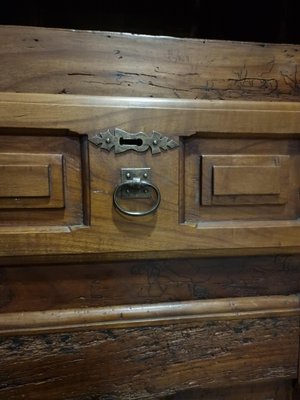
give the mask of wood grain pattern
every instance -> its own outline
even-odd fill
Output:
[[[223,152],[228,154],[204,154],[206,149],[202,149],[200,172],[201,196],[201,205],[226,205],[228,206],[264,204],[286,204],[288,200],[290,192],[289,188],[290,174],[290,155],[270,154],[264,141],[264,150],[256,148],[253,153],[257,152],[259,154],[244,154],[251,142],[237,141],[234,144],[234,148],[224,146]],[[258,147],[259,141],[254,140],[251,147]],[[277,148],[278,151],[284,152],[283,146]],[[195,152],[200,151],[200,147],[196,146]],[[187,170],[187,174],[195,172]],[[247,210],[247,218],[249,218],[249,210]],[[255,214],[259,214],[257,207]],[[187,155],[189,158],[189,149]],[[202,141],[201,148],[204,144]]]
[[[19,196],[0,198],[0,230],[8,232],[11,227],[15,226],[24,231],[33,226],[42,227],[44,231],[46,226],[65,226],[82,224],[83,218],[83,208],[82,199],[84,188],[81,178],[83,163],[81,155],[82,151],[78,137],[60,135],[55,136],[47,135],[0,135],[0,165],[13,165],[21,168],[25,167],[23,172],[19,171],[17,176],[9,175],[4,179],[10,179],[11,185],[16,185],[21,179],[23,182],[19,189],[24,185],[28,188],[36,187],[39,182],[35,181],[33,176],[26,176],[26,165],[38,166],[47,163],[47,176],[43,177],[48,189],[48,196],[22,197],[20,191]],[[84,185],[89,185],[87,180]]]
[[[0,400],[15,400],[20,398],[54,400],[98,398],[127,399],[155,399],[188,389],[201,388],[231,387],[234,385],[286,379],[295,379],[297,375],[299,322],[298,317],[229,321],[213,321],[155,327],[140,327],[128,329],[87,331],[81,332],[32,336],[6,337],[0,338],[0,353],[1,357],[0,372],[1,377]]]
[[[137,305],[133,304],[124,306],[102,307],[83,309],[84,308],[74,309],[41,311],[14,313],[0,313],[0,335],[12,335],[32,333],[46,333],[86,329],[121,328],[135,326],[151,326],[175,323],[213,320],[249,319],[300,315],[300,309],[299,297],[295,295],[287,296],[246,297],[182,302],[174,302]]]
[[[213,191],[214,195],[272,195],[280,193],[280,184],[279,167],[272,166],[268,167],[260,166],[215,166],[213,169],[214,182]]]
[[[0,50],[1,62],[0,90],[4,91],[101,95],[109,95],[147,97],[182,98],[274,100],[299,100],[299,78],[298,66],[300,62],[300,47],[296,45],[259,43],[246,43],[212,40],[169,38],[108,32],[97,32],[25,27],[2,26],[0,33]]]
[[[285,252],[299,251],[299,225],[298,216],[300,209],[297,192],[299,163],[298,126],[300,122],[299,104],[293,103],[234,102],[159,99],[130,99],[94,97],[4,93],[0,105],[1,122],[12,129],[2,129],[1,139],[2,147],[16,145],[13,135],[20,134],[23,128],[31,135],[24,136],[23,143],[31,141],[37,152],[40,141],[35,142],[37,135],[49,135],[49,129],[57,129],[56,135],[46,140],[55,140],[57,148],[66,144],[58,141],[58,131],[69,129],[62,140],[80,143],[79,136],[85,138],[90,127],[118,125],[126,119],[125,125],[148,131],[153,128],[153,120],[157,123],[158,131],[164,132],[164,128],[178,141],[178,129],[185,152],[174,149],[154,157],[149,153],[122,154],[119,158],[90,144],[89,155],[90,186],[90,199],[84,203],[90,208],[90,227],[81,230],[84,210],[78,210],[74,219],[69,220],[68,231],[46,235],[45,230],[37,232],[33,239],[29,231],[23,236],[12,229],[9,242],[1,248],[1,256],[15,255],[76,254],[92,255],[98,254],[109,259],[123,258],[132,257],[156,258],[161,256],[176,257],[180,251],[197,255],[207,254],[228,255],[239,249],[258,252],[279,247]],[[277,155],[291,158],[289,173],[289,201],[286,207],[264,207],[251,209],[233,208],[237,215],[233,216],[229,207],[225,211],[215,206],[212,211],[199,212],[199,186],[193,182],[199,182],[199,158],[201,154],[224,154],[224,138],[226,138],[226,153],[250,155],[255,151],[257,155]],[[120,168],[129,167],[151,167],[153,181],[161,190],[162,200],[159,210],[155,215],[133,220],[121,216],[112,208],[112,197],[115,187],[120,181]],[[81,155],[77,153],[72,168],[73,178],[77,172],[76,181],[72,179],[72,192],[77,189],[76,196],[69,196],[78,207],[82,201],[84,188],[78,187]],[[179,182],[182,166],[186,172],[183,182]],[[184,204],[180,203],[179,189],[184,191]],[[233,219],[237,221],[237,225],[226,224],[222,222]],[[178,223],[178,216],[185,210],[184,220]],[[8,235],[6,227],[0,234]],[[222,133],[219,137],[216,133],[208,135],[212,131]],[[186,160],[178,160],[183,153]],[[55,225],[54,218],[48,225]],[[239,226],[239,219],[246,223]],[[128,240],[123,241],[124,233]]]
[[[240,101],[202,100],[121,97],[58,95],[30,93],[8,93],[2,92],[0,102],[1,127],[22,128],[43,128],[44,133],[49,134],[49,129],[70,130],[80,134],[93,134],[98,131],[105,131],[112,127],[117,127],[129,132],[141,131],[148,132],[157,131],[172,136],[189,136],[197,132],[201,132],[205,134],[222,133],[225,137],[234,134],[238,136],[259,136],[264,135],[272,137],[293,136],[299,137],[300,105],[294,102]]]
[[[64,175],[63,158],[62,154],[57,154],[15,153],[2,153],[0,155],[0,165],[1,175],[0,182],[1,186],[0,199],[0,208],[16,208],[20,209],[25,208],[29,209],[36,208],[63,208],[65,204],[64,199]],[[26,147],[26,138],[24,144],[24,151]]]
[[[235,221],[237,225],[244,221],[246,226],[251,226],[251,221],[261,221],[261,224],[283,220],[295,220],[299,212],[299,205],[297,189],[298,183],[294,186],[293,180],[298,181],[297,167],[295,167],[299,159],[297,153],[298,142],[291,139],[286,140],[270,140],[266,138],[228,138],[224,140],[213,138],[207,138],[195,135],[185,140],[185,209],[186,213],[185,220],[193,222],[199,222],[200,229],[202,224],[207,221],[208,225],[214,221],[219,221],[219,226],[226,225],[223,221],[229,221],[229,225]],[[258,167],[278,167],[280,171],[280,194],[242,195],[214,195],[213,189],[214,183],[214,168],[219,166]],[[262,173],[252,177],[253,187],[263,178]],[[201,181],[201,189],[197,190],[194,180]],[[245,178],[241,176],[238,182],[245,182]],[[247,184],[250,188],[251,181]]]
[[[0,149],[19,158],[21,154],[63,154],[66,210],[55,215],[45,208],[37,218],[36,210],[0,211],[0,330],[0,400],[94,400],[98,399],[217,400],[299,400],[299,390],[294,386],[299,374],[299,299],[293,293],[300,293],[300,258],[286,253],[299,253],[299,135],[300,117],[298,67],[300,60],[300,46],[179,39],[112,33],[1,26],[0,31],[1,74],[0,79]],[[242,213],[240,204],[233,214],[218,211],[219,204],[212,203],[206,217],[199,213],[200,197],[200,156],[206,154],[224,155],[224,147],[228,154],[272,158],[274,167],[280,165],[280,184],[276,186],[276,174],[259,182],[249,178],[258,191],[275,191],[272,201],[261,194],[256,199],[246,194],[257,209],[254,213]],[[139,221],[124,220],[112,210],[111,194],[119,179],[119,168],[128,167],[152,167],[153,181],[162,189],[162,205],[156,216]],[[116,126],[131,132],[156,130],[180,142],[179,149],[154,157],[147,154],[132,154],[116,157],[88,145],[87,137]],[[238,196],[217,195],[223,201],[238,201]],[[217,191],[234,191],[219,180]],[[203,258],[198,257],[229,254],[243,257]],[[245,255],[272,254],[277,256],[259,257]],[[228,220],[226,230],[220,216]],[[270,207],[281,209],[270,214]],[[104,260],[120,260],[113,264]]]
[[[18,166],[12,165],[0,165],[0,197],[49,197],[50,193],[49,186],[49,165],[23,165]]]
[[[10,261],[11,266],[0,268],[0,312],[40,311],[55,309],[83,308],[135,304],[145,304],[234,297],[284,295],[300,292],[300,257],[296,255],[291,256],[284,255],[272,257],[247,257],[162,260],[141,260],[113,263],[92,263],[76,264],[72,263],[64,264],[57,262],[51,265],[30,265],[17,266],[13,264],[14,258]]]
[[[234,400],[297,400],[299,397],[293,397],[293,383],[290,381],[275,381],[262,384],[258,383],[246,385],[242,385],[229,388],[224,388],[200,390],[198,389],[180,392],[174,395],[165,397],[160,400]]]

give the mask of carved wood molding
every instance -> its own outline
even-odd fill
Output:
[[[258,134],[272,137],[277,135],[281,137],[291,135],[299,138],[300,110],[299,102],[236,101],[171,99],[139,98],[112,96],[93,96],[26,93],[13,93],[1,92],[0,109],[1,126],[6,128],[33,128],[42,129],[46,135],[48,129],[62,130],[85,135],[89,132],[92,136],[96,127],[122,127],[122,129],[130,131],[137,130],[162,132],[170,138],[174,136],[189,136],[196,132],[208,135],[212,132],[226,134],[245,134],[249,136]]]
[[[34,334],[69,331],[88,329],[120,328],[142,326],[149,326],[200,321],[232,319],[251,319],[300,315],[300,303],[298,295],[290,295],[286,296],[266,296],[233,298],[162,303],[150,304],[84,308],[27,312],[4,313],[0,314],[0,335]]]

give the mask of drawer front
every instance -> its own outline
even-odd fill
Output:
[[[148,258],[209,255],[260,254],[279,252],[298,252],[300,248],[300,199],[300,138],[300,105],[290,103],[220,102],[145,99],[133,99],[47,95],[31,95],[5,94],[0,109],[1,124],[6,127],[0,129],[0,256],[81,255],[85,260],[132,258]]]

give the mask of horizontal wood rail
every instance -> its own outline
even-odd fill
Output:
[[[105,130],[112,127],[121,127],[125,130],[134,131],[139,131],[142,125],[145,132],[156,130],[165,134],[173,135],[188,136],[197,132],[205,134],[210,132],[226,134],[269,135],[293,135],[299,138],[300,110],[299,103],[287,102],[241,101],[203,100],[148,98],[143,98],[108,96],[96,96],[72,95],[12,93],[2,92],[0,102],[0,110],[1,126],[5,128],[32,128],[43,129],[46,134],[46,129],[67,130],[82,134]]]
[[[212,320],[251,319],[300,315],[300,301],[298,295],[289,295],[287,296],[266,296],[231,298],[163,303],[106,307],[99,307],[41,311],[6,313],[0,314],[0,335],[15,334],[30,334],[58,332],[86,329],[118,328],[142,326],[150,326],[174,323]]]

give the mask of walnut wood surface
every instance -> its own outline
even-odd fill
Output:
[[[61,154],[52,154],[18,153],[1,153],[0,158],[0,187],[0,208],[25,208],[29,209],[34,208],[65,208],[63,180],[64,178],[63,158]],[[23,144],[25,151],[25,142]]]
[[[14,230],[13,225],[17,228],[27,226],[30,230],[34,226],[45,228],[45,226],[58,228],[73,225],[79,225],[83,223],[84,206],[82,201],[83,191],[81,179],[83,167],[82,154],[79,137],[69,136],[65,137],[60,135],[54,137],[49,135],[45,137],[36,139],[31,135],[4,136],[0,134],[0,165],[9,165],[24,166],[23,176],[19,171],[17,176],[10,175],[10,180],[16,184],[22,177],[27,187],[28,192],[37,186],[39,182],[33,175],[29,181],[26,175],[27,166],[44,163],[48,166],[48,179],[45,177],[48,188],[49,196],[41,197],[37,195],[32,197],[22,195],[22,186],[19,186],[19,193],[15,192],[8,200],[5,196],[0,198],[1,221],[0,223],[2,231],[8,233],[10,229]],[[16,243],[11,243],[15,250],[16,250]]]
[[[1,178],[0,185],[1,189],[0,194],[1,197],[49,197],[50,193],[49,184],[49,171],[48,165],[18,165],[20,166],[12,165],[5,165],[0,167],[0,174]],[[32,180],[35,184],[32,185]]]
[[[273,166],[214,166],[214,180],[213,193],[218,196],[239,195],[276,195],[280,193],[280,178],[279,171],[280,167]]]
[[[87,134],[92,135],[97,132],[117,127],[130,132],[143,131],[150,134],[153,130],[173,136],[188,136],[200,132],[210,136],[214,133],[222,133],[226,138],[232,134],[236,137],[243,135],[258,136],[263,134],[274,138],[291,135],[298,136],[299,132],[298,128],[300,119],[300,105],[295,102],[240,101],[204,100],[121,97],[115,96],[108,97],[104,96],[61,95],[28,93],[11,93],[1,92],[0,105],[1,127],[22,128],[36,128],[43,129],[42,134],[49,134],[49,128],[54,135],[70,130],[80,134]]]
[[[145,302],[170,301],[188,299],[211,298],[237,296],[243,293],[249,296],[295,292],[299,291],[299,256],[278,256],[276,257],[251,257],[247,258],[159,261],[101,264],[36,266],[2,268],[0,290],[2,302],[1,312],[51,309],[59,307],[63,310],[73,307],[81,307],[110,304],[112,305],[139,302],[143,311]],[[99,376],[97,372],[85,376],[84,371],[101,371],[98,362],[106,364],[110,360],[110,375],[113,370],[111,355],[95,347],[96,354],[88,349],[91,340],[100,346],[97,330],[89,333],[88,347],[82,348],[82,354],[69,363],[70,349],[65,351],[52,335],[38,335],[31,338],[21,337],[2,338],[6,344],[3,359],[11,360],[7,366],[14,364],[19,372],[18,385],[14,384],[16,375],[9,369],[10,381],[3,381],[2,386],[6,386],[0,397],[16,399],[22,394],[34,399],[41,395],[39,390],[46,390],[50,399],[86,399],[92,391],[94,396],[103,397],[111,395],[113,384],[109,377],[105,382],[107,390],[104,394],[98,390]],[[258,385],[239,387],[243,374],[238,373],[238,378],[232,382],[226,373],[222,384],[215,380],[212,387],[222,385],[220,389],[184,391],[182,395],[184,399],[205,398],[219,400],[221,395],[234,400],[247,396],[252,400],[271,398],[283,400],[292,393],[292,381],[279,381]],[[170,376],[164,390],[158,393],[148,394],[149,398],[160,399],[177,385],[171,400],[180,398],[180,393],[187,385]],[[124,386],[114,395],[116,399],[126,395],[139,398],[140,392]],[[117,334],[119,339],[115,343],[115,352],[126,355],[120,349],[120,337],[116,330],[109,330],[111,336]],[[28,362],[36,373],[35,377],[27,378],[24,369]],[[290,332],[290,319],[285,317],[281,325],[284,332]],[[220,339],[222,343],[229,322],[221,322]],[[77,341],[80,334],[68,332],[58,336],[62,341],[75,335]],[[261,363],[259,368],[269,372],[269,367],[265,369],[264,355],[259,354],[256,359]],[[156,384],[143,369],[137,377]],[[44,337],[47,343],[53,343],[45,356],[41,341]],[[212,335],[208,336],[212,320],[203,329],[203,333],[209,342]],[[137,336],[145,339],[144,328],[134,328]],[[29,339],[36,351],[16,350],[26,347]],[[132,354],[134,343],[128,336],[126,346]],[[260,339],[261,331],[257,329],[253,338],[253,344]],[[128,359],[123,362],[118,361],[118,368],[127,369]],[[173,348],[178,341],[171,337],[169,347]],[[41,388],[33,383],[37,381],[37,373],[41,378]],[[270,330],[270,335],[277,335],[274,323]],[[240,329],[235,328],[228,337],[232,343],[234,330],[239,333]],[[282,344],[279,357],[286,351],[286,345]],[[272,378],[261,373],[261,377],[264,382]],[[224,370],[221,376],[232,367],[224,364]],[[272,376],[277,379],[279,371],[279,366]],[[193,323],[188,323],[188,329],[191,333]],[[81,368],[78,363],[80,358],[85,366]],[[153,364],[158,368],[157,359],[153,358]],[[204,345],[203,339],[197,335],[198,341]],[[274,351],[267,346],[268,355]],[[148,340],[144,350],[150,349]],[[125,380],[130,381],[130,370]],[[169,363],[176,362],[173,355]],[[190,339],[185,338],[184,342],[188,345]],[[76,394],[65,395],[69,390]],[[237,356],[232,354],[232,364]],[[101,372],[100,383],[105,378]],[[41,357],[41,365],[35,357]],[[128,328],[122,330],[123,334],[128,332]],[[294,349],[290,354],[299,354]],[[294,334],[298,335],[295,324]],[[107,338],[103,346],[110,342]],[[99,354],[104,355],[99,362]],[[56,355],[55,347],[61,356]],[[227,384],[234,387],[226,389]],[[265,350],[256,350],[265,354]],[[187,369],[186,376],[191,376]],[[247,346],[243,351],[249,351]],[[284,365],[282,359],[279,364]],[[32,357],[28,358],[31,351]]]
[[[32,231],[31,222],[23,222],[23,230],[11,229],[9,237],[7,225],[21,223],[17,215],[5,216],[0,231],[3,236],[0,252],[2,256],[16,255],[99,254],[114,260],[119,252],[125,260],[128,256],[148,258],[157,258],[164,254],[169,257],[176,257],[179,250],[201,256],[204,252],[214,255],[229,255],[240,249],[258,254],[268,248],[270,253],[274,253],[274,248],[280,247],[282,252],[299,251],[299,232],[298,171],[300,166],[299,141],[300,107],[295,103],[241,102],[193,100],[109,98],[105,97],[3,93],[0,104],[1,125],[8,127],[1,130],[0,138],[2,151],[16,152],[21,147],[37,153],[41,151],[41,142],[61,147],[61,153],[67,158],[69,150],[65,144],[71,142],[74,150],[69,156],[73,180],[65,176],[67,209],[75,219],[65,220],[63,214],[56,220],[46,213],[34,223],[38,226],[36,232]],[[199,172],[200,158],[204,153],[218,156],[225,154],[237,154],[237,158],[259,160],[261,156],[272,159],[276,165],[282,165],[280,179],[282,191],[270,206],[261,193],[263,206],[259,207],[261,199],[248,200],[249,207],[218,207],[200,208],[199,197],[203,179]],[[132,219],[119,215],[112,206],[112,198],[115,187],[120,181],[120,170],[124,167],[151,167],[153,183],[160,188],[162,199],[160,207],[156,214],[143,218]],[[175,138],[181,146],[154,156],[150,153],[127,153],[116,156],[111,152],[100,150],[90,143],[89,149],[83,147],[90,129],[105,129],[109,126],[119,126],[150,131],[154,128]],[[52,226],[56,225],[65,229],[47,233],[47,226]],[[35,221],[37,213],[29,218]],[[90,213],[90,221],[84,217]],[[280,206],[273,207],[274,202]]]
[[[300,304],[298,295],[283,296],[248,297],[193,301],[160,303],[139,305],[135,304],[123,306],[97,307],[85,309],[81,308],[73,309],[10,313],[0,313],[0,335],[7,335],[48,332],[46,333],[87,329],[120,328],[136,326],[151,326],[187,322],[191,323],[201,320],[209,320],[254,319],[271,317],[294,316],[300,314]]]
[[[262,384],[255,383],[255,384],[236,386],[232,388],[227,388],[204,390],[191,390],[169,396],[163,397],[162,400],[235,400],[288,400],[286,399],[299,400],[299,394],[295,393],[293,398],[293,387],[289,381],[275,381]]]
[[[296,255],[279,255],[272,257],[250,257],[162,260],[146,260],[111,263],[103,263],[63,264],[58,262],[51,265],[31,265],[2,267],[0,271],[0,309],[2,313],[7,313],[25,311],[41,311],[55,309],[61,309],[95,307],[135,304],[144,304],[234,297],[249,296],[287,295],[293,293],[300,293],[300,257]]]
[[[290,100],[299,101],[299,78],[300,46],[283,44],[247,43],[214,40],[182,39],[107,32],[96,32],[24,27],[2,26],[0,32],[0,50],[1,64],[0,91],[80,94],[95,95],[179,98],[195,99],[200,98],[213,99]]]
[[[299,255],[290,256],[283,253],[299,253],[299,233],[288,220],[281,222],[282,234],[278,234],[278,220],[258,221],[244,220],[247,235],[235,234],[236,221],[228,213],[227,231],[221,233],[222,221],[193,222],[190,226],[181,226],[180,234],[174,229],[165,229],[171,221],[184,222],[187,216],[185,199],[188,189],[171,192],[177,183],[186,180],[187,144],[202,137],[201,148],[207,138],[214,136],[213,154],[222,155],[225,141],[248,138],[249,156],[253,147],[267,150],[270,155],[290,158],[280,173],[279,194],[248,198],[263,214],[262,201],[273,208],[291,199],[290,190],[282,182],[293,182],[294,193],[287,216],[298,218],[297,187],[300,122],[298,65],[300,60],[300,46],[180,39],[113,33],[2,26],[0,30],[0,56],[1,60],[0,93],[1,137],[0,151],[15,152],[69,154],[67,165],[73,171],[63,183],[70,189],[65,192],[71,220],[44,210],[38,219],[32,211],[5,213],[10,222],[1,226],[0,247],[6,256],[0,258],[0,318],[10,315],[17,318],[22,329],[22,315],[67,315],[76,309],[81,317],[86,308],[88,316],[94,310],[126,310],[131,303],[144,312],[152,305],[185,302],[196,304],[203,299],[224,304],[229,298],[268,296],[288,295],[300,292]],[[147,399],[174,400],[278,400],[299,400],[299,390],[295,385],[299,370],[299,317],[280,314],[262,318],[177,322],[161,326],[134,326],[118,329],[88,329],[83,323],[81,331],[21,336],[8,335],[0,337],[0,399],[91,400]],[[160,164],[161,172],[153,174],[163,188],[162,218],[159,214],[154,222],[134,223],[124,230],[117,215],[112,221],[111,193],[119,173],[111,171],[112,166],[143,166],[153,161],[153,167]],[[160,158],[141,155],[114,160],[87,143],[87,134],[117,126],[130,132],[158,130],[180,141],[180,148]],[[240,200],[223,187],[227,196],[218,195],[223,203]],[[102,228],[91,235],[79,235],[91,224]],[[237,258],[196,258],[214,254],[244,256]],[[192,166],[193,182],[199,184],[200,170]],[[157,223],[165,234],[152,239]],[[249,257],[245,256],[271,253],[272,257]],[[176,250],[170,251],[169,243],[176,240]],[[128,242],[135,234],[139,238],[130,246]],[[117,231],[122,237],[111,245]],[[101,253],[98,249],[110,249],[111,253]],[[111,230],[106,227],[112,222],[117,226]],[[261,192],[267,189],[255,181]],[[107,263],[110,259],[127,261]],[[74,204],[69,201],[76,191]],[[240,190],[241,176],[236,187]],[[39,251],[39,256],[28,255]],[[202,101],[196,99],[227,101]]]
[[[54,400],[98,398],[129,399],[154,399],[173,394],[177,391],[195,388],[209,388],[224,387],[251,382],[256,383],[278,379],[295,379],[297,375],[299,322],[297,317],[229,321],[212,321],[200,323],[171,325],[159,327],[138,327],[129,329],[86,331],[77,333],[45,334],[34,336],[2,337],[0,341],[0,353],[1,357],[0,372],[2,379],[0,389],[0,399],[15,400],[23,396],[31,400],[36,399]]]

